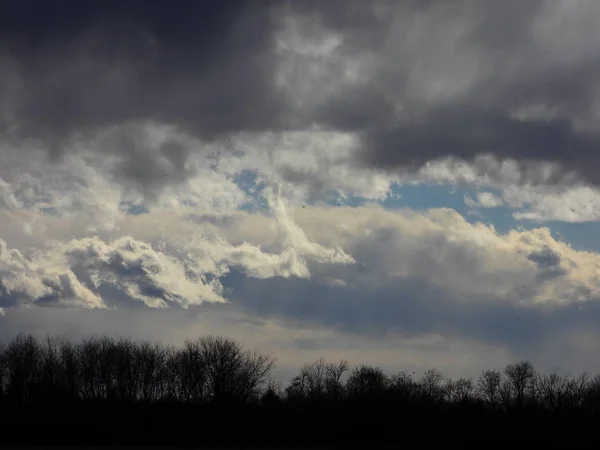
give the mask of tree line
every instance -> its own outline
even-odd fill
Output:
[[[207,336],[185,341],[181,347],[128,339],[114,339],[104,336],[74,342],[58,337],[39,339],[32,335],[21,334],[5,344],[0,344],[0,413],[4,421],[12,422],[38,420],[48,423],[60,411],[63,418],[84,423],[95,416],[118,423],[117,417],[154,423],[176,420],[196,426],[200,417],[222,418],[224,410],[228,421],[238,420],[247,424],[266,419],[289,426],[302,422],[313,431],[330,432],[337,420],[364,429],[367,423],[379,428],[384,423],[421,423],[441,416],[446,424],[462,420],[499,421],[507,417],[543,418],[560,417],[564,424],[565,417],[594,418],[600,411],[600,377],[587,374],[574,375],[546,374],[537,371],[531,362],[519,361],[508,365],[502,370],[484,370],[476,379],[444,377],[437,369],[431,369],[420,375],[404,372],[388,375],[381,368],[365,365],[351,367],[347,361],[332,362],[321,359],[303,365],[285,388],[272,378],[275,357],[245,348],[234,340],[219,336]]]

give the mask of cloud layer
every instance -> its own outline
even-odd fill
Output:
[[[262,345],[310,352],[320,348],[357,347],[360,339],[386,339],[399,345],[435,345],[439,355],[446,339],[478,354],[515,355],[547,354],[546,341],[571,354],[579,337],[593,332],[599,295],[600,254],[573,248],[547,226],[549,221],[592,222],[600,220],[598,157],[599,7],[596,2],[393,1],[183,1],[174,9],[156,1],[61,2],[61,6],[9,0],[0,13],[0,192],[0,321],[25,324],[24,311],[48,321],[60,321],[52,306],[73,317],[129,317],[140,311],[158,329],[153,310],[177,316],[173,328],[208,315],[233,333],[237,323],[267,333]],[[402,209],[402,187],[444,185],[468,190],[463,200],[472,216],[464,217],[452,208]],[[492,224],[472,219],[496,213],[531,226],[500,233]],[[288,326],[296,336],[283,338]]]
[[[513,159],[524,164],[542,160],[558,163],[564,172],[572,171],[595,185],[595,148],[598,144],[597,115],[597,5],[591,1],[551,4],[534,0],[524,5],[483,2],[351,2],[337,3],[269,1],[265,2],[185,2],[174,10],[159,3],[130,0],[85,6],[69,1],[60,8],[28,2],[8,1],[0,23],[3,72],[0,99],[4,135],[13,139],[41,137],[54,157],[64,153],[73,138],[125,123],[162,122],[188,130],[198,138],[210,140],[233,133],[310,129],[314,126],[356,134],[358,143],[353,163],[373,167],[420,167],[428,161],[451,156],[471,161],[479,155],[492,154],[501,160]],[[180,143],[166,142],[161,150],[166,164],[180,171],[192,149]],[[140,147],[129,132],[113,143],[123,158],[139,160]],[[157,175],[149,165],[126,175],[143,178]]]

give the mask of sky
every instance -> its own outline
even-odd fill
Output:
[[[600,3],[593,0],[464,1],[242,0],[169,3],[155,0],[60,1],[5,0],[0,13],[0,342],[21,333],[58,334],[74,339],[100,334],[181,344],[185,338],[208,334],[225,335],[277,357],[277,376],[287,380],[301,364],[321,358],[376,365],[389,372],[438,369],[448,376],[476,376],[481,370],[528,358],[542,371],[600,372],[600,239]]]

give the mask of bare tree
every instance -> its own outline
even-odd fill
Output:
[[[112,339],[106,336],[101,336],[98,342],[99,345],[98,362],[99,395],[102,400],[116,400],[118,397],[116,383],[117,383],[115,365],[115,358],[114,343]]]
[[[160,389],[159,389],[161,374],[161,368],[165,365],[166,359],[166,353],[162,345],[158,343],[152,344],[149,342],[142,342],[137,348],[136,363],[138,370],[140,393],[140,399],[145,402],[156,401],[160,396]]]
[[[264,355],[255,351],[244,351],[238,343],[228,338],[208,336],[200,338],[197,342],[201,350],[206,370],[208,392],[215,401],[223,401],[227,399],[239,401],[245,401],[258,395],[263,387],[274,364],[274,358],[269,355]]]
[[[5,358],[8,374],[7,396],[14,402],[22,404],[29,402],[32,388],[39,380],[40,366],[40,355],[41,351],[37,339],[32,335],[26,335],[21,333],[9,343],[5,351]]]
[[[101,348],[100,340],[94,337],[92,337],[80,343],[76,350],[79,357],[79,361],[81,377],[81,395],[84,400],[97,400],[101,398],[103,394],[101,391],[100,368]]]
[[[326,367],[327,374],[326,375],[326,393],[334,402],[338,401],[342,397],[344,390],[344,386],[342,380],[343,375],[348,371],[349,366],[347,360],[341,360],[337,363],[328,363]]]
[[[573,408],[583,407],[587,395],[592,385],[597,383],[600,391],[600,376],[596,375],[591,381],[588,373],[585,372],[576,377],[570,377],[567,384],[566,407]]]
[[[60,341],[58,337],[53,337],[48,335],[40,347],[39,354],[39,378],[35,388],[35,397],[37,401],[47,402],[59,400],[60,393],[60,384],[62,372],[61,367]]]
[[[443,387],[442,385],[444,378],[440,372],[436,369],[430,369],[425,372],[423,377],[419,383],[421,394],[425,399],[432,401],[440,401],[443,397]]]
[[[405,400],[412,399],[416,396],[418,389],[418,385],[413,378],[416,372],[409,373],[401,372],[391,377],[390,382],[390,386],[392,390],[396,397]]]
[[[516,406],[520,407],[524,405],[525,401],[535,398],[535,389],[536,371],[532,363],[528,361],[521,361],[516,363],[510,364],[505,368],[505,374],[511,385]]]
[[[61,377],[60,375],[62,389],[68,400],[74,400],[80,398],[81,384],[81,365],[80,356],[75,346],[64,338],[62,338],[59,343],[59,347],[61,366]]]
[[[185,382],[188,384],[187,393],[188,400],[196,403],[200,403],[206,400],[206,393],[208,388],[207,384],[208,380],[207,363],[200,341],[192,341],[188,339],[184,344],[184,348],[181,352],[181,362],[184,366]]]
[[[6,394],[6,392],[8,381],[8,370],[6,358],[5,353],[5,346],[0,342],[0,402]]]
[[[513,386],[510,380],[506,378],[502,378],[499,388],[499,396],[503,406],[506,410],[510,409],[513,405],[513,401],[514,391]]]
[[[537,385],[538,384],[539,399],[542,405],[546,408],[552,411],[557,410],[565,405],[565,401],[568,394],[569,382],[569,377],[563,377],[554,372],[547,375],[538,375]]]
[[[287,391],[288,395],[302,398],[306,397],[311,399],[324,398],[326,391],[327,369],[327,364],[324,358],[321,358],[312,363],[307,363],[302,366],[298,375],[293,378]]]
[[[480,397],[490,405],[495,405],[500,397],[500,389],[502,377],[499,371],[493,370],[484,370],[478,379],[477,386],[477,390]]]
[[[187,373],[183,361],[183,354],[170,346],[165,348],[166,359],[162,377],[161,388],[162,394],[161,399],[166,402],[186,401],[188,397],[188,392]]]
[[[129,339],[121,339],[115,342],[113,340],[110,350],[114,367],[114,381],[113,388],[119,401],[130,401],[138,399],[138,394],[140,366],[136,364],[136,344]]]
[[[465,403],[473,398],[474,389],[474,385],[472,380],[464,378],[460,378],[454,381],[450,379],[447,380],[445,388],[445,393],[449,402],[460,403]]]
[[[261,398],[261,403],[266,406],[271,406],[279,403],[283,397],[283,390],[280,382],[273,379],[269,379],[266,389]]]
[[[352,370],[346,385],[350,395],[365,398],[376,398],[383,394],[388,385],[389,381],[384,372],[379,368],[365,365],[361,365]]]
[[[285,391],[288,397],[298,399],[303,398],[315,400],[322,400],[329,399],[335,401],[339,400],[343,395],[344,389],[342,378],[348,369],[348,364],[346,360],[341,360],[337,363],[328,363],[323,357],[313,362],[304,364],[300,369],[298,374],[291,380],[290,384]]]

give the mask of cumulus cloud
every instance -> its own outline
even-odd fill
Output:
[[[233,245],[213,230],[189,229],[190,234],[181,237],[154,235],[155,245],[126,236],[106,241],[97,237],[85,237],[63,241],[51,241],[42,249],[31,250],[24,254],[16,249],[8,249],[6,242],[2,241],[3,271],[3,303],[10,306],[32,303],[46,303],[69,304],[91,307],[105,307],[118,296],[144,303],[148,306],[164,308],[174,304],[185,308],[205,302],[224,302],[223,287],[219,279],[234,267],[251,276],[261,278],[294,276],[304,278],[310,277],[307,260],[325,264],[351,264],[355,261],[340,248],[328,248],[310,240],[289,216],[280,195],[278,192],[267,196],[274,215],[272,225],[280,229],[280,239],[270,253],[262,250],[260,245],[243,242]]]
[[[507,187],[504,191],[504,198],[508,204],[524,209],[514,212],[514,218],[523,219],[539,222],[545,221],[584,222],[598,221],[600,217],[600,192],[595,187],[576,185],[571,188],[562,190],[552,190],[536,188],[515,189],[515,187]]]
[[[544,341],[561,333],[571,333],[578,327],[592,327],[597,319],[599,268],[600,258],[597,253],[577,251],[552,236],[548,229],[521,230],[502,234],[483,224],[471,224],[452,210],[434,210],[424,213],[405,211],[386,211],[378,207],[299,209],[295,218],[308,236],[329,247],[339,245],[357,262],[351,265],[311,265],[311,279],[295,278],[290,279],[246,277],[234,269],[223,281],[232,288],[231,303],[251,317],[274,318],[297,328],[328,329],[378,339],[399,336],[408,339],[440,333],[453,338],[469,339],[508,349],[511,354],[530,358]],[[238,234],[237,229],[247,229],[245,238],[250,238],[253,227],[241,221],[228,232]]]
[[[500,234],[486,224],[471,224],[453,210],[438,209],[422,213],[407,211],[390,212],[375,206],[356,208],[339,207],[298,209],[293,220],[275,193],[270,199],[273,206],[273,217],[244,213],[230,221],[218,222],[196,216],[193,223],[180,219],[165,222],[162,230],[151,228],[153,222],[144,214],[122,230],[137,230],[144,242],[128,236],[106,241],[99,238],[83,238],[54,243],[47,249],[22,253],[16,250],[4,250],[7,268],[6,289],[16,293],[17,280],[32,280],[22,291],[31,298],[41,298],[52,290],[62,293],[68,280],[80,282],[81,292],[95,292],[96,303],[103,285],[109,285],[125,295],[152,306],[180,305],[185,307],[207,301],[223,301],[221,279],[236,270],[251,278],[264,279],[290,276],[344,290],[393,289],[397,282],[427,286],[426,290],[443,292],[444,297],[459,304],[473,304],[495,302],[513,307],[557,306],[597,300],[600,262],[596,254],[574,250],[566,243],[556,240],[546,228]],[[70,287],[67,295],[81,301],[74,293]],[[47,282],[50,273],[57,281]]]
[[[20,306],[38,300],[42,302],[53,302],[59,299],[63,300],[68,304],[87,307],[105,307],[100,297],[95,294],[81,283],[71,270],[64,270],[54,267],[52,259],[45,255],[32,261],[27,259],[20,251],[13,249],[8,249],[4,241],[0,241],[0,255],[2,266],[2,281],[0,286],[2,293],[1,300],[4,307]]]
[[[223,314],[237,313],[242,323],[254,323],[259,328],[273,322],[288,330],[295,329],[305,338],[287,343],[300,355],[316,355],[319,350],[342,355],[342,350],[328,349],[333,340],[396,338],[407,342],[441,337],[488,347],[506,359],[511,355],[529,357],[548,339],[573,331],[576,323],[592,327],[599,297],[600,256],[592,252],[576,251],[543,228],[499,234],[492,226],[470,223],[453,210],[439,209],[418,213],[410,210],[389,211],[374,205],[359,207],[313,207],[288,209],[275,187],[268,197],[272,209],[270,214],[240,212],[204,214],[187,210],[168,217],[160,210],[122,219],[117,229],[104,230],[104,237],[83,237],[51,241],[46,245],[19,250],[2,247],[2,306],[7,317],[24,317],[15,306],[63,306],[120,310],[123,317],[129,317],[131,308],[198,311],[185,320],[225,320]],[[313,341],[316,329],[330,330],[331,335],[321,342]],[[60,227],[47,228],[51,236],[61,237]],[[69,219],[40,217],[39,221],[64,221]],[[228,310],[206,308],[228,305]],[[70,330],[66,321],[58,328]]]
[[[493,193],[489,192],[478,192],[476,195],[476,199],[474,200],[469,196],[465,194],[465,204],[470,207],[493,208],[498,207],[504,205],[503,200]]]

